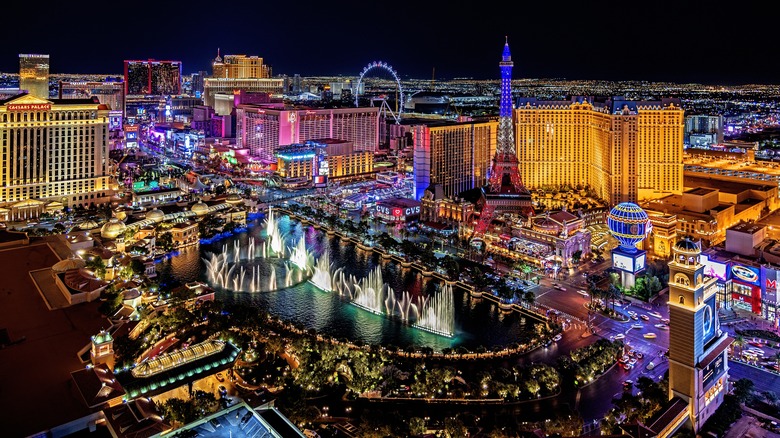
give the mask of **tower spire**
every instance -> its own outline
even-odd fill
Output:
[[[491,191],[495,193],[505,192],[520,193],[527,193],[518,170],[518,162],[514,137],[512,110],[513,106],[512,101],[511,84],[513,64],[508,44],[507,36],[499,65],[501,73],[501,93],[496,153],[490,175],[490,181]]]
[[[530,217],[533,212],[533,208],[530,193],[524,186],[519,171],[514,136],[511,88],[512,71],[513,65],[507,37],[499,65],[501,73],[501,94],[496,151],[493,158],[487,185],[484,189],[485,203],[480,213],[479,221],[475,227],[471,238],[484,234],[487,230],[496,211],[522,213]]]

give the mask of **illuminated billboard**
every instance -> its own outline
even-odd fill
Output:
[[[711,277],[717,278],[724,281],[729,278],[729,271],[726,264],[710,260],[706,254],[702,254],[700,259],[702,264],[705,265],[704,274]]]
[[[635,259],[635,272],[641,271],[645,269],[646,256],[647,255],[643,254],[641,255]]]
[[[113,131],[117,131],[122,130],[122,111],[109,111],[109,130]]]
[[[313,185],[318,188],[327,187],[327,175],[318,175],[313,177]]]
[[[639,250],[632,253],[626,253],[619,247],[612,250],[612,267],[630,273],[635,274],[644,270],[646,262],[646,252]]]
[[[703,342],[705,346],[715,337],[719,328],[719,323],[717,314],[716,299],[715,295],[713,295],[705,301],[704,311],[700,313],[702,320],[702,332],[701,334]]]
[[[748,266],[740,265],[736,264],[732,266],[730,271],[733,279],[744,283],[749,284],[756,286],[760,286],[760,274],[758,268]]]
[[[775,270],[777,269],[762,266],[764,290],[762,294],[762,299],[767,302],[773,304],[778,303],[778,295],[777,291],[780,280],[780,270]]]
[[[633,259],[627,256],[620,254],[613,254],[613,267],[629,272],[633,272]]]
[[[709,388],[716,378],[720,377],[723,373],[725,369],[725,360],[723,354],[719,354],[715,359],[705,366],[702,370],[702,392]]]

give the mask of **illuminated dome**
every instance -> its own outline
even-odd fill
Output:
[[[126,229],[126,225],[117,218],[112,218],[110,221],[103,225],[101,229],[101,236],[106,239],[114,239],[119,235],[124,233]]]
[[[610,233],[619,241],[621,248],[632,251],[636,249],[636,244],[645,239],[650,232],[651,226],[647,213],[636,204],[628,202],[618,204],[608,213],[607,221]]]
[[[84,260],[75,258],[69,258],[60,261],[53,265],[51,269],[55,272],[64,272],[75,269],[80,269],[85,268],[86,264]]]
[[[200,216],[207,214],[209,210],[209,208],[206,204],[201,201],[199,201],[191,207],[191,211],[197,215]]]
[[[699,245],[691,239],[686,237],[677,242],[674,246],[675,250],[678,252],[690,254],[699,254],[701,251]]]
[[[97,334],[99,335],[92,336],[92,342],[96,344],[101,344],[111,342],[113,342],[113,339],[111,335],[107,331],[103,330],[102,330]]]
[[[232,204],[237,204],[242,202],[243,201],[240,195],[234,193],[229,195],[228,195],[225,200],[227,203]]]
[[[555,235],[560,234],[561,228],[560,224],[553,220],[549,216],[545,216],[535,219],[533,222],[533,229],[538,232],[546,234]]]
[[[164,219],[165,213],[159,210],[155,207],[153,210],[147,213],[146,214],[145,218],[153,220],[155,222],[160,222]]]
[[[86,220],[88,221],[83,222],[79,225],[79,229],[82,230],[90,230],[94,229],[98,227],[98,224],[94,221],[90,220]]]
[[[113,211],[113,216],[123,221],[126,219],[127,215],[127,210],[123,207],[119,207]]]

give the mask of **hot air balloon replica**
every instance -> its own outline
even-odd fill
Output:
[[[610,232],[619,242],[619,246],[612,250],[612,267],[621,271],[621,283],[624,288],[630,288],[634,286],[636,274],[644,271],[646,262],[646,251],[638,249],[637,245],[645,239],[650,232],[651,226],[648,214],[635,203],[625,202],[617,205],[608,213],[607,222]]]

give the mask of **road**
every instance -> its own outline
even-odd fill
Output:
[[[759,392],[766,391],[780,392],[780,375],[775,374],[747,365],[733,361],[729,361],[729,370],[730,380],[738,380],[742,378],[746,378],[754,382],[754,389]]]
[[[636,382],[640,376],[649,377],[656,381],[661,380],[668,368],[668,362],[663,354],[669,347],[669,331],[654,327],[663,318],[668,318],[668,308],[665,304],[656,306],[632,304],[621,306],[616,303],[615,310],[627,316],[628,309],[649,316],[649,321],[631,319],[627,322],[617,321],[599,314],[592,315],[592,324],[595,329],[596,335],[583,338],[582,334],[586,330],[578,323],[564,333],[563,339],[546,349],[538,349],[526,356],[528,361],[553,363],[556,358],[572,350],[589,344],[602,337],[608,339],[620,334],[624,334],[626,347],[641,352],[644,356],[633,369],[627,371],[620,366],[615,366],[599,379],[580,390],[575,402],[575,407],[586,422],[601,418],[613,406],[612,399],[621,395],[623,391],[623,382],[630,379]],[[591,300],[576,292],[587,288],[583,272],[599,272],[609,266],[609,260],[598,264],[584,263],[571,275],[559,275],[559,279],[544,278],[534,290],[537,302],[544,305],[561,311],[584,321],[588,321],[588,309],[584,306]],[[656,333],[656,339],[648,339],[643,336],[647,333]],[[657,318],[649,315],[650,310],[659,313],[662,318]],[[564,290],[553,289],[553,283],[558,283]],[[647,369],[649,362],[653,362],[652,370]],[[658,302],[665,302],[666,297],[660,297]],[[632,328],[633,324],[640,328]]]

